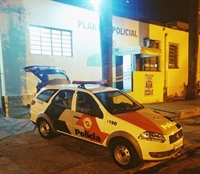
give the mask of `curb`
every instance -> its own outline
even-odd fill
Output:
[[[191,117],[200,116],[200,107],[195,107],[197,108],[193,108],[182,110],[180,111],[179,115],[180,119],[183,119]]]
[[[178,112],[174,112],[162,109],[155,108],[153,107],[148,107],[151,109],[155,111],[161,112],[161,114],[165,115],[163,116],[168,116],[174,119],[184,119],[192,117],[200,116],[200,107],[192,108],[181,110]]]

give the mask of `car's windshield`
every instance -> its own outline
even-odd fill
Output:
[[[135,111],[144,107],[141,105],[136,101],[132,99],[127,95],[124,93],[120,91],[110,91],[108,92],[102,92],[94,94],[96,95],[96,96],[106,109],[112,114],[124,113],[126,112]]]

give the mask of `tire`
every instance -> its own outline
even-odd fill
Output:
[[[110,146],[111,154],[114,161],[119,167],[125,169],[129,169],[133,168],[138,165],[140,161],[139,160],[138,155],[134,147],[127,139],[123,138],[116,138],[111,142]]]
[[[51,138],[55,135],[49,123],[44,119],[40,119],[38,122],[38,129],[40,134],[43,138],[47,139]]]

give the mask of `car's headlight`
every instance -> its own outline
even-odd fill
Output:
[[[146,131],[144,132],[141,134],[140,134],[138,138],[141,139],[149,140],[150,141],[154,141],[162,143],[165,142],[165,139],[163,135],[158,133]]]

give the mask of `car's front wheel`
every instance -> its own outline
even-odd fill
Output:
[[[138,165],[139,164],[139,160],[138,155],[134,147],[127,139],[123,138],[115,138],[111,143],[110,145],[111,153],[113,159],[116,164],[120,167],[124,169],[130,169]]]
[[[51,138],[55,135],[49,123],[44,119],[40,119],[38,122],[38,128],[39,132],[42,137],[47,139],[50,138]]]

